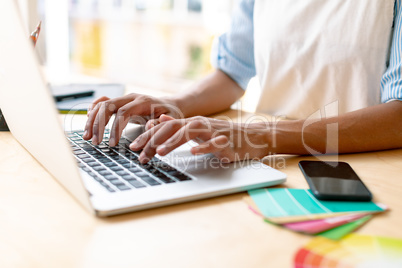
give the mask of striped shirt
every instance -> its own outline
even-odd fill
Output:
[[[221,70],[227,74],[234,80],[244,89],[246,89],[250,79],[256,75],[256,71],[254,57],[254,43],[253,18],[254,4],[255,0],[240,0],[234,11],[231,26],[229,31],[219,37],[212,52],[212,63],[214,67]],[[394,100],[402,100],[402,9],[401,4],[402,0],[395,0],[394,29],[392,39],[389,62],[386,70],[381,79],[381,101],[384,103]]]

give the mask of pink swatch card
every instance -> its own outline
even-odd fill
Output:
[[[367,213],[358,213],[352,214],[339,216],[328,218],[322,219],[297,222],[283,224],[283,226],[294,231],[301,232],[309,234],[314,234],[322,232],[342,225],[356,220],[368,215]]]

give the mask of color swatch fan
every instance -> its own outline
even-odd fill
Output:
[[[296,253],[294,267],[299,268],[312,268],[327,267],[335,268],[339,267],[358,268],[398,268],[402,267],[402,240],[390,238],[370,236],[366,235],[351,234],[339,241],[335,241],[322,237],[317,237],[313,239],[303,248]]]
[[[354,231],[365,223],[371,218],[373,214],[385,211],[388,208],[384,205],[371,202],[341,201],[324,201],[316,199],[312,194],[310,190],[304,189],[270,188],[249,190],[249,197],[244,198],[250,210],[264,219],[266,222],[281,226],[290,230],[312,235],[319,235],[330,239],[337,240]]]

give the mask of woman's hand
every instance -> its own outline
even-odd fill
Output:
[[[167,98],[156,98],[144,95],[134,94],[130,94],[125,96],[113,99],[102,97],[94,101],[88,110],[88,119],[85,128],[85,132],[83,137],[86,141],[92,138],[92,143],[97,145],[102,141],[105,128],[114,113],[116,116],[111,130],[109,142],[110,146],[116,146],[120,138],[123,130],[129,122],[134,123],[144,124],[148,122],[148,120],[158,118],[162,114],[166,114],[174,118],[180,118],[181,116],[179,109],[175,106],[174,101]],[[151,126],[157,122],[152,120],[147,126]]]
[[[191,153],[196,154],[204,154],[211,153],[218,157],[223,162],[232,162],[246,159],[257,158],[262,158],[269,154],[269,131],[265,128],[255,124],[245,125],[222,120],[213,119],[199,116],[186,119],[175,119],[169,116],[163,115],[159,118],[160,124],[150,128],[136,139],[133,142],[130,146],[131,149],[136,151],[143,149],[139,159],[142,163],[146,163],[157,153],[163,156],[190,140],[196,141],[199,145],[191,149]]]

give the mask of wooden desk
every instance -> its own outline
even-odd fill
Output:
[[[311,237],[295,233],[266,223],[249,211],[242,199],[246,194],[242,193],[102,219],[92,216],[73,200],[30,154],[21,147],[10,133],[0,132],[0,267],[210,267],[292,267],[293,257],[298,248],[304,245]],[[339,159],[350,163],[374,194],[376,200],[388,205],[392,211],[376,216],[358,231],[360,233],[401,238],[402,214],[402,150],[387,151],[359,154],[341,155]],[[288,156],[282,171],[288,175],[287,187],[306,188],[307,184],[297,166],[298,160],[314,158]],[[227,112],[231,118],[239,115],[235,112]],[[334,160],[336,156],[328,156],[325,160]]]

